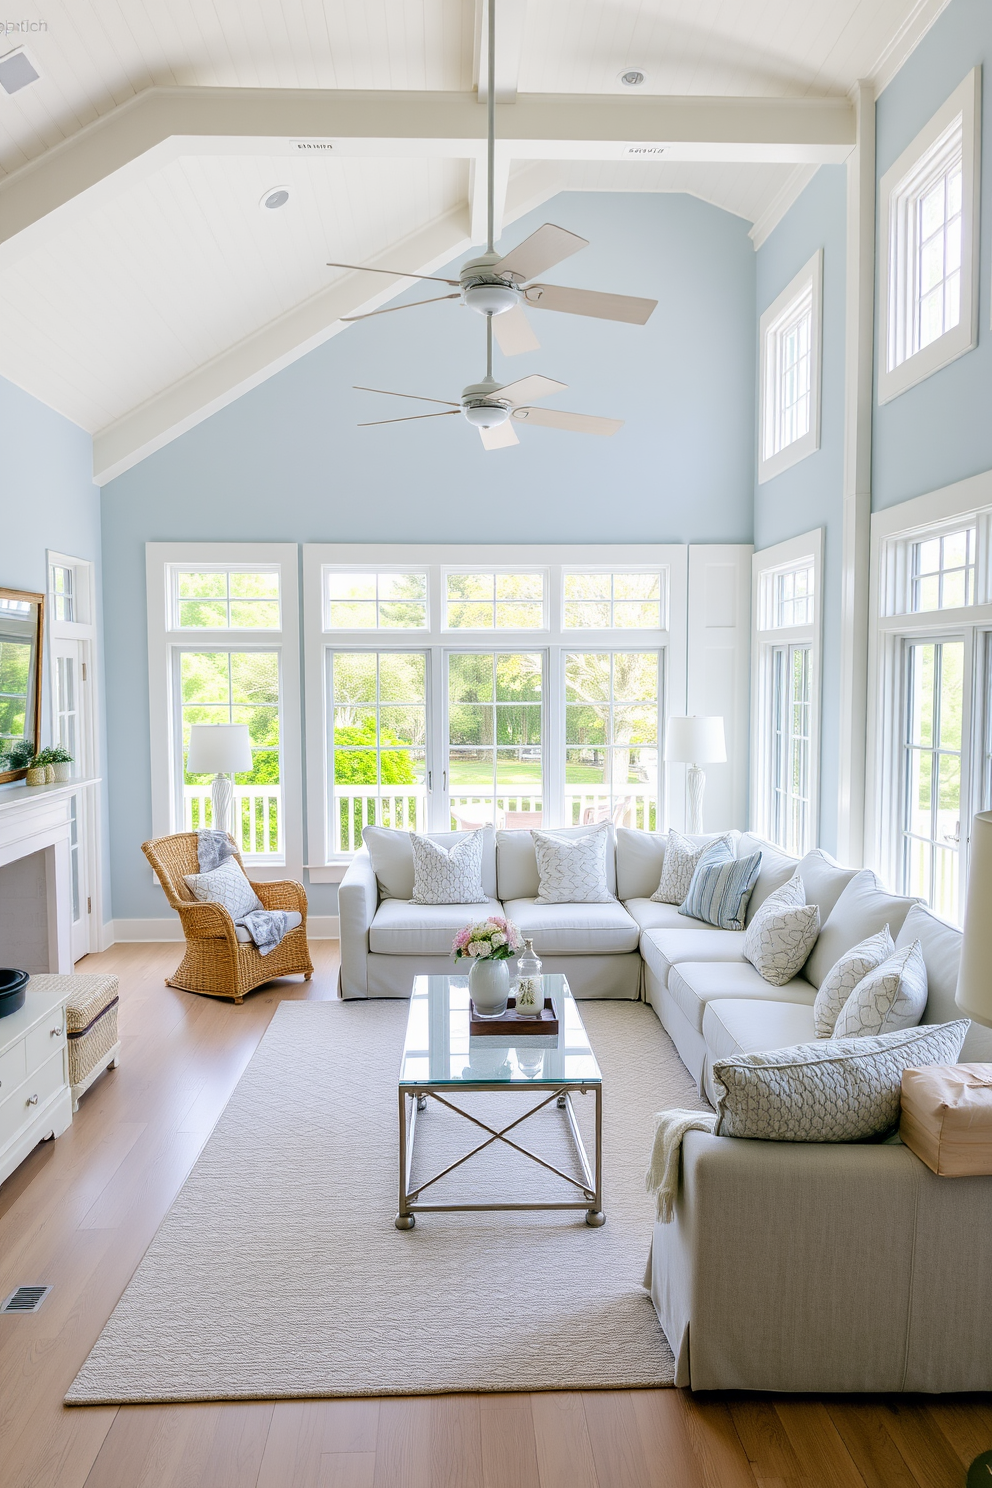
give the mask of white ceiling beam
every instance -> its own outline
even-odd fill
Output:
[[[136,96],[0,182],[0,265],[8,264],[83,213],[179,156],[198,154],[297,155],[310,149],[339,156],[465,158],[477,164],[485,160],[486,115],[473,94],[198,88],[154,88]],[[855,143],[854,111],[849,99],[652,98],[522,95],[515,104],[497,104],[497,135],[506,160],[689,160],[808,164],[843,162]]]
[[[497,103],[511,103],[516,102],[523,43],[526,0],[500,0],[496,15],[495,82],[494,95]],[[475,0],[475,77],[479,103],[485,103],[488,98],[488,0]]]
[[[346,328],[341,318],[375,309],[410,285],[410,279],[351,272],[93,435],[94,481],[103,485]],[[407,263],[414,272],[433,273],[470,246],[468,210],[461,206],[367,260],[370,267]]]

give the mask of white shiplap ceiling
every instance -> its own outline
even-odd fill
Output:
[[[347,278],[325,267],[328,257],[362,264],[408,243],[402,262],[421,269],[467,244],[472,167],[465,158],[301,158],[245,146],[245,153],[213,153],[201,143],[189,154],[175,152],[111,194],[82,195],[74,216],[32,242],[0,276],[0,372],[98,436],[113,453],[96,463],[106,477],[248,385],[238,370],[238,348],[281,337],[278,355],[256,357],[255,380],[339,327],[343,306],[326,293]],[[478,54],[476,0],[54,0],[42,10],[18,5],[18,14],[47,28],[7,36],[3,51],[22,42],[42,78],[10,97],[0,91],[0,215],[4,186],[43,168],[48,152],[151,87],[324,89],[465,93],[472,89]],[[616,73],[636,64],[648,75],[642,94],[755,98],[842,98],[859,77],[887,78],[945,0],[578,0],[501,0],[516,41],[503,69],[514,73],[520,94],[622,94]],[[510,165],[509,219],[561,190],[686,191],[759,224],[812,174],[809,164],[580,160]],[[276,213],[258,210],[259,196],[276,183],[292,187],[291,206]],[[371,276],[362,274],[351,298],[356,306],[369,300]],[[393,295],[398,286],[385,279],[374,290]]]

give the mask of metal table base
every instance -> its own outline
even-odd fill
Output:
[[[586,1209],[586,1223],[595,1228],[606,1222],[602,1206],[602,1086],[600,1082],[536,1081],[526,1087],[528,1091],[547,1091],[544,1099],[504,1127],[496,1128],[448,1100],[451,1084],[400,1083],[398,1091],[399,1109],[399,1206],[394,1225],[400,1229],[413,1229],[416,1213],[486,1211],[563,1210]],[[516,1203],[421,1203],[421,1197],[428,1188],[498,1140],[573,1186],[581,1196],[572,1201]],[[414,1188],[409,1187],[418,1112],[424,1111],[430,1098],[488,1134],[477,1146]],[[581,1176],[571,1175],[510,1138],[509,1134],[554,1101],[564,1110],[579,1157]],[[592,1093],[595,1098],[595,1144],[594,1163],[591,1167],[576,1121],[571,1098],[574,1093]],[[481,1082],[470,1085],[473,1092],[521,1091],[520,1085]]]

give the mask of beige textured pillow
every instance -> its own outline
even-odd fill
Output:
[[[681,905],[686,898],[693,876],[702,856],[719,842],[734,851],[729,833],[699,845],[673,828],[668,833],[659,885],[651,897],[651,901]]]
[[[819,910],[817,905],[806,904],[804,883],[797,872],[782,887],[768,895],[759,907],[746,931],[742,954],[771,986],[782,987],[800,971],[816,941],[819,929]]]

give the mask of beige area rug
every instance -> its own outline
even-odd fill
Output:
[[[193,1170],[65,1399],[74,1404],[659,1386],[673,1382],[673,1358],[642,1283],[654,1216],[643,1182],[657,1109],[701,1104],[690,1079],[650,1007],[604,1001],[579,1005],[604,1075],[604,1227],[591,1229],[582,1211],[422,1214],[412,1232],[396,1230],[397,1073],[408,1005],[391,1002],[283,1002]],[[526,1200],[545,1195],[560,1181],[499,1144],[446,1180],[442,1200],[500,1193]],[[434,1172],[478,1141],[470,1124],[432,1102],[417,1125],[418,1158]],[[564,1115],[552,1107],[520,1132],[526,1144],[562,1167],[573,1163]],[[471,1110],[504,1123],[541,1092],[471,1096]],[[573,1098],[584,1133],[592,1121],[592,1097]]]

